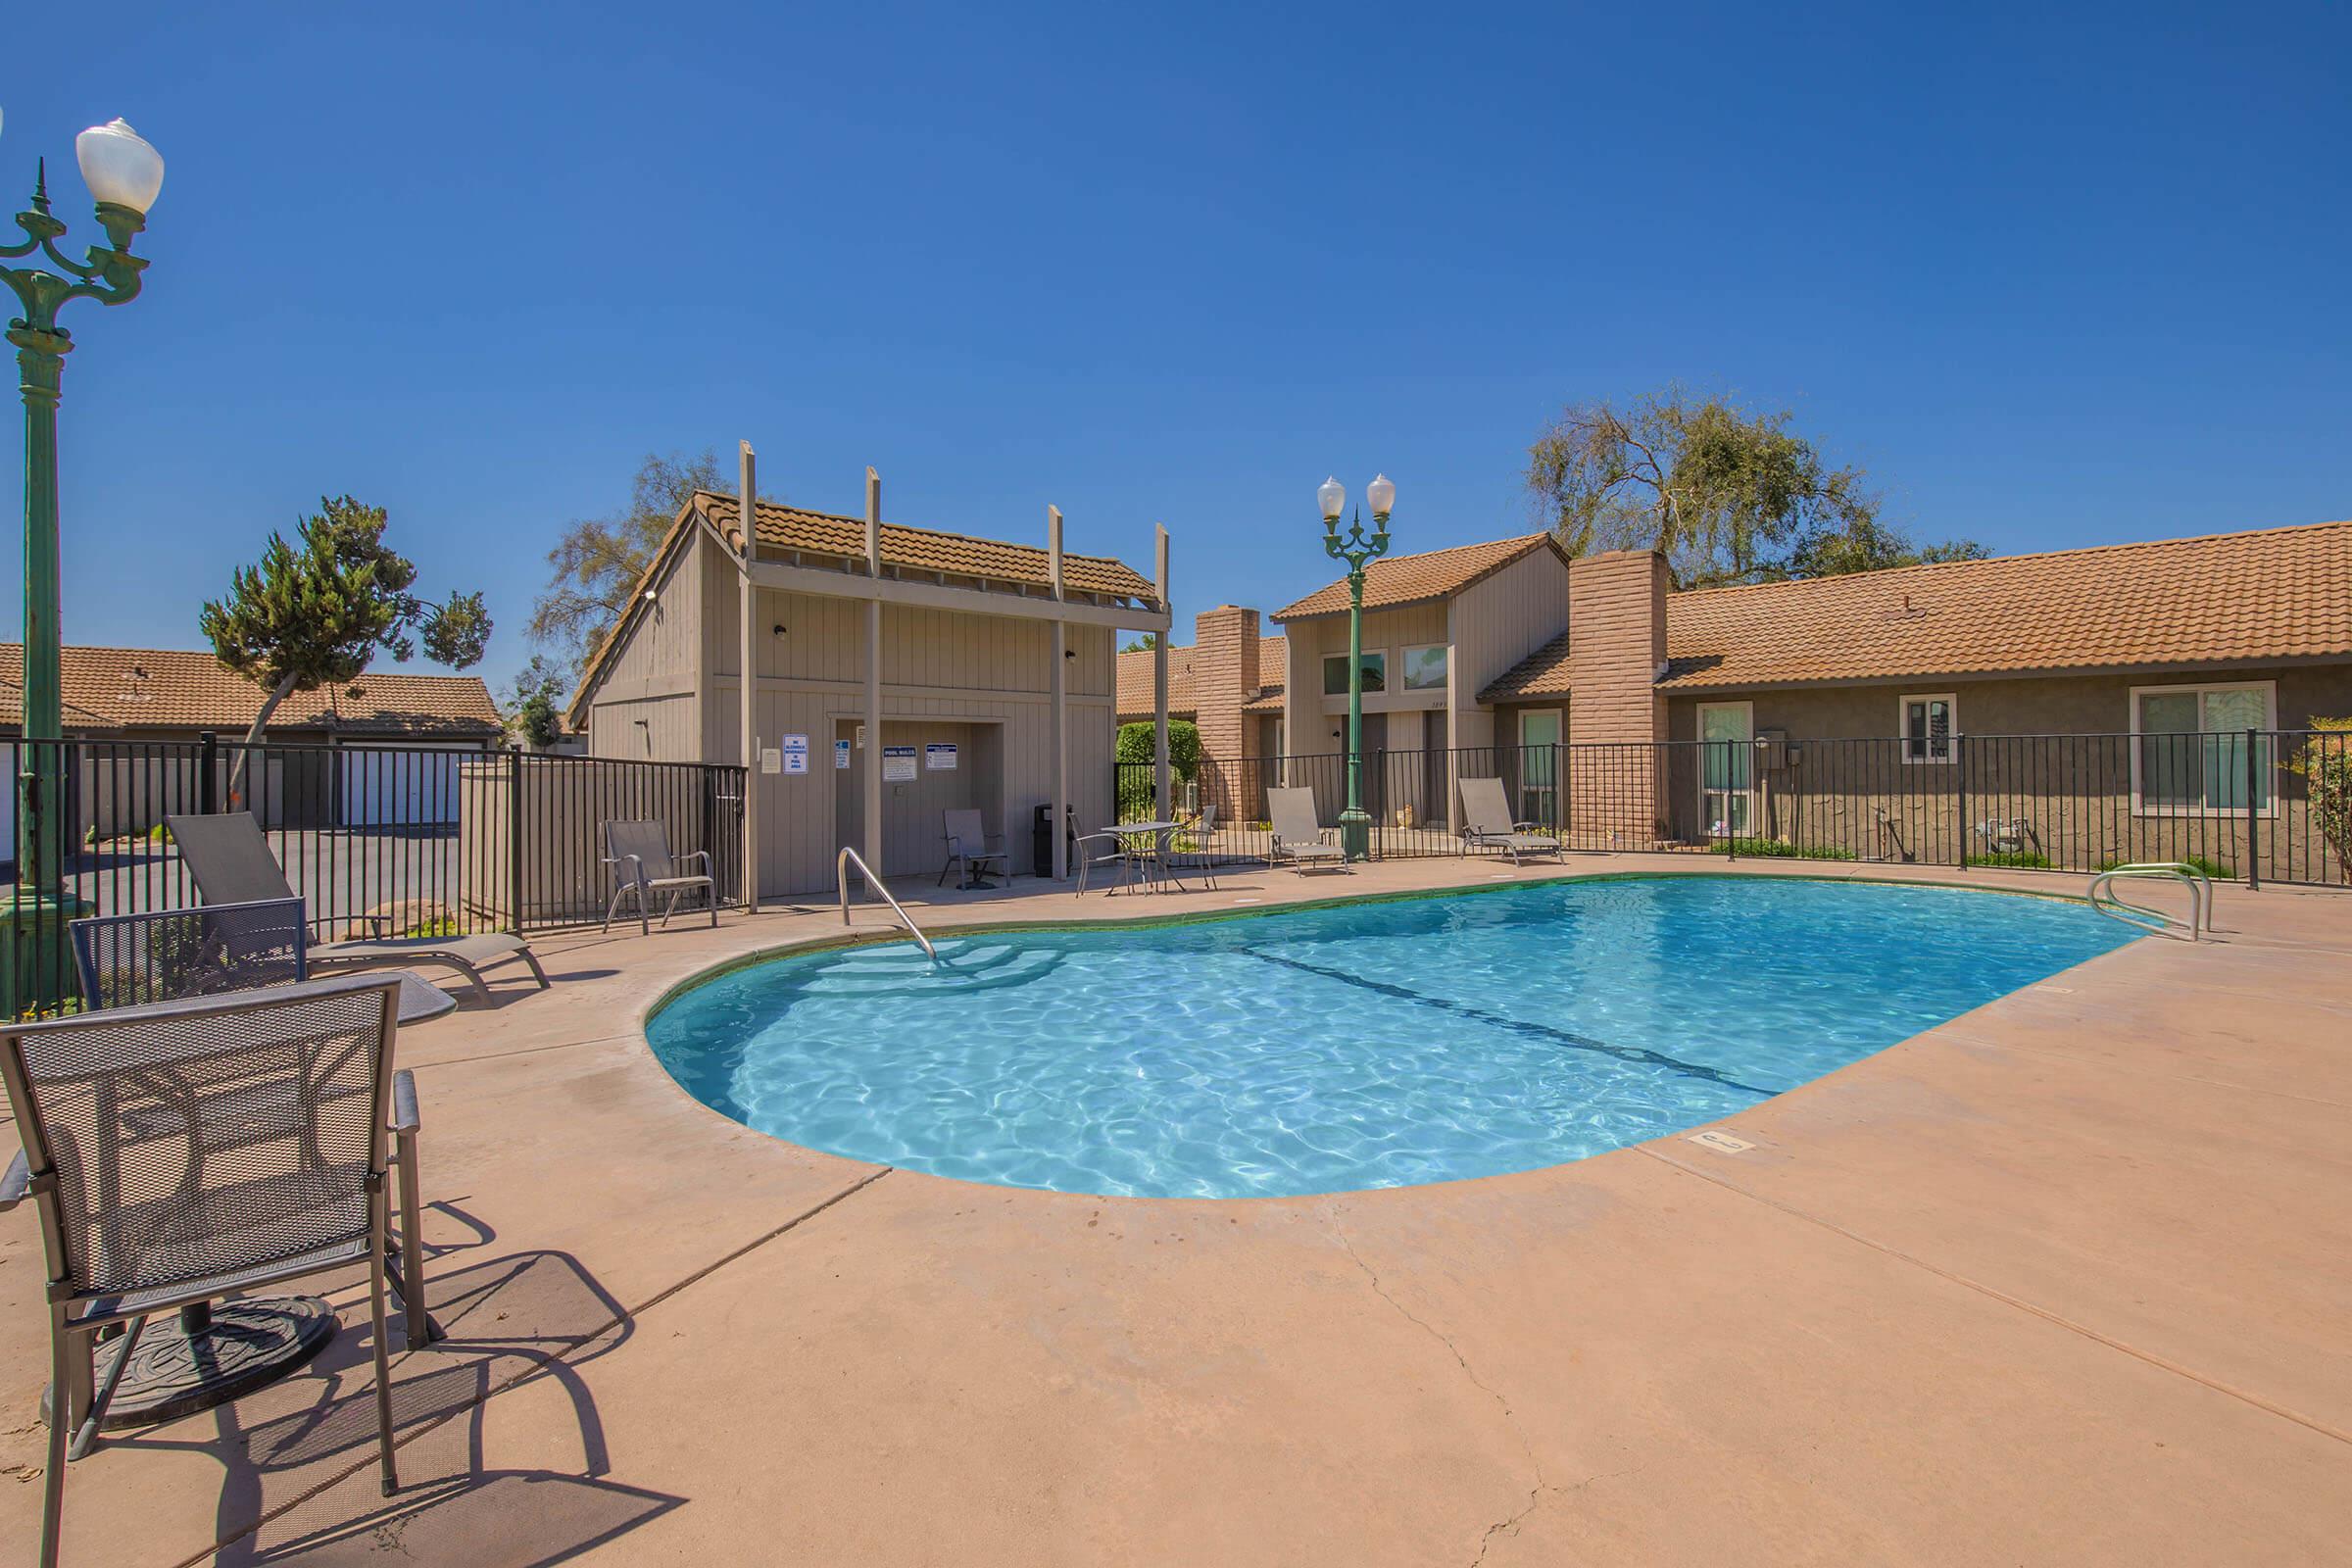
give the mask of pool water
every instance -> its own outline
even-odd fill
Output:
[[[867,1161],[987,1183],[1087,1194],[1224,1198],[1298,1195],[1479,1177],[1559,1163],[1714,1120],[1844,1065],[2037,979],[2135,940],[2132,931],[2076,903],[1959,890],[1784,879],[1683,876],[1544,884],[1123,930],[1028,930],[939,940],[936,967],[910,943],[859,946],[763,961],[691,989],[656,1014],[647,1033],[662,1062],[697,1099],[751,1127],[801,1145]]]

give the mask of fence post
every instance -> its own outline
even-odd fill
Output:
[[[1970,829],[1968,821],[1966,749],[1964,734],[1954,733],[1951,738],[1956,799],[1956,831],[1958,842],[1955,860],[1960,869],[1967,869]],[[1898,739],[1898,746],[1908,743]]]
[[[520,935],[523,925],[523,820],[524,816],[523,753],[517,745],[508,752],[510,780],[509,867],[509,889],[510,932]]]
[[[2258,851],[2258,832],[2260,812],[2258,799],[2260,771],[2257,750],[2258,732],[2250,728],[2245,733],[2245,785],[2246,801],[2245,845],[2247,885],[2250,891],[2259,889]]]
[[[198,797],[200,814],[217,814],[219,810],[219,779],[218,775],[219,738],[216,732],[207,729],[200,734]]]

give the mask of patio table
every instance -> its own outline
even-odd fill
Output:
[[[1152,835],[1155,837],[1154,852],[1152,860],[1153,883],[1163,878],[1174,883],[1181,892],[1182,884],[1169,861],[1170,841],[1174,833],[1185,824],[1173,821],[1145,821],[1118,824],[1109,830],[1123,837]]]

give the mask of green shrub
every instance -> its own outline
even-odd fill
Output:
[[[1150,721],[1125,724],[1117,730],[1114,751],[1118,813],[1121,820],[1148,820],[1154,809],[1152,764],[1155,760],[1155,725]],[[1169,756],[1172,775],[1181,782],[1190,783],[1196,778],[1201,758],[1200,736],[1195,722],[1172,719],[1169,723]]]
[[[2050,869],[2053,863],[2046,855],[2033,851],[1991,851],[1971,854],[1964,857],[1964,865],[1969,867],[1999,868]]]
[[[2335,853],[2347,878],[2352,878],[2352,717],[2313,717],[2310,727],[2318,733],[2308,737],[2287,766],[2306,781],[2312,826]]]
[[[1776,839],[1744,836],[1712,841],[1709,846],[1710,853],[1760,858],[1793,858],[1819,860],[1850,861],[1856,858],[1854,851],[1825,846],[1802,846]]]

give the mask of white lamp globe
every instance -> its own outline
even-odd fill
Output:
[[[1393,511],[1396,486],[1383,474],[1376,477],[1367,487],[1365,494],[1366,503],[1376,516],[1385,516]]]
[[[1317,490],[1321,514],[1327,521],[1336,521],[1344,510],[1346,498],[1346,488],[1335,477],[1329,477]]]
[[[85,182],[98,203],[120,206],[144,215],[152,208],[164,178],[164,162],[158,153],[121,118],[104,125],[87,128],[76,137],[76,158]]]

